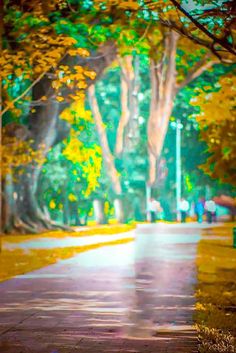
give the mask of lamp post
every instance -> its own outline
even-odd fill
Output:
[[[171,127],[175,129],[176,131],[176,203],[177,217],[177,221],[180,221],[181,219],[180,211],[181,191],[181,181],[182,177],[181,168],[181,129],[183,128],[183,124],[180,121],[180,119],[177,119],[176,122],[171,122]]]

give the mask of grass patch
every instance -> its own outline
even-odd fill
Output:
[[[196,308],[196,321],[199,333],[199,352],[203,353],[207,352],[212,353],[225,352],[230,353],[236,352],[236,343],[235,339],[236,335],[236,250],[232,246],[233,239],[232,232],[233,224],[226,225],[207,229],[203,231],[203,237],[198,246],[197,264],[198,278],[198,282],[196,294],[197,301]]]

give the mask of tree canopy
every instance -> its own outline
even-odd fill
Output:
[[[46,2],[42,0],[20,1],[9,0],[1,4],[1,16],[0,31],[2,36],[0,66],[1,91],[2,151],[4,155],[2,159],[4,207],[4,227],[6,231],[34,231],[57,228],[58,224],[51,221],[46,209],[51,213],[68,208],[70,203],[72,212],[77,220],[79,204],[87,203],[86,212],[90,212],[92,199],[96,197],[110,198],[109,202],[123,198],[138,173],[143,183],[158,189],[162,179],[166,177],[165,150],[165,138],[169,131],[169,121],[178,118],[175,113],[182,93],[185,100],[190,91],[195,107],[194,114],[190,114],[186,104],[183,113],[194,118],[208,147],[209,154],[203,170],[210,175],[228,183],[234,184],[234,172],[235,148],[233,130],[234,121],[233,74],[235,58],[235,2],[221,0],[221,7],[211,1],[196,0],[190,3],[184,1],[168,0],[154,1],[74,0]],[[111,82],[101,81],[104,71]],[[137,194],[144,199],[144,189]],[[68,217],[64,215],[64,223],[69,223]],[[41,197],[40,186],[46,196]],[[213,83],[207,88],[207,80]],[[62,193],[63,181],[66,187]],[[104,187],[105,193],[98,189]],[[121,216],[119,209],[114,210]]]

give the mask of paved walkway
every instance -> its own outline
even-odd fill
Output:
[[[136,241],[121,245],[108,246],[80,254],[73,258],[10,280],[0,284],[1,305],[0,310],[0,353],[127,353],[131,352],[150,353],[197,353],[197,344],[196,333],[192,326],[192,316],[194,309],[194,287],[196,277],[194,260],[201,227],[190,224],[186,225],[158,225],[140,225],[136,232]]]
[[[77,237],[75,235],[71,236],[69,235],[60,239],[61,238],[54,238],[46,237],[35,239],[33,239],[21,242],[7,242],[7,236],[4,240],[3,247],[7,249],[13,249],[18,248],[26,250],[29,249],[49,249],[71,247],[86,246],[105,243],[112,241],[118,241],[124,239],[131,238],[135,238],[135,231],[130,231],[126,232],[114,234],[101,234],[90,236],[86,235]]]

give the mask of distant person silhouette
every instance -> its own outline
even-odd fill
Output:
[[[155,223],[155,222],[157,218],[158,213],[163,211],[159,201],[155,200],[154,198],[150,198],[148,205],[148,209],[147,211],[150,215],[150,217],[151,223]]]
[[[210,199],[205,202],[205,208],[207,220],[208,223],[213,223],[211,222],[216,221],[216,205],[214,201]]]
[[[186,222],[187,212],[188,212],[190,207],[189,203],[185,198],[181,198],[180,205],[181,221],[181,223],[185,223]]]
[[[197,221],[198,223],[202,223],[203,219],[204,211],[204,204],[203,200],[200,199],[196,202],[195,207],[195,213],[197,217]]]

